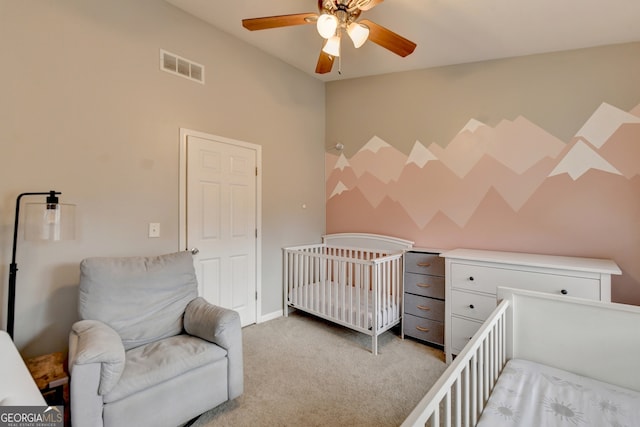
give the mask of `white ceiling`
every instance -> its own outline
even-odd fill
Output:
[[[344,39],[342,49],[342,74],[338,74],[338,60],[334,64],[331,74],[319,75],[314,72],[323,39],[318,34],[313,24],[250,32],[241,26],[241,19],[317,11],[317,0],[236,0],[224,1],[202,0],[165,0],[216,27],[324,81],[501,58],[635,41],[640,41],[640,0],[387,0],[361,15],[415,42],[418,46],[412,55],[402,58],[369,41],[357,51],[350,42]]]

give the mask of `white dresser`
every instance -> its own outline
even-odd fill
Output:
[[[445,259],[445,348],[447,363],[452,362],[452,356],[459,353],[497,305],[496,298],[497,287],[501,286],[526,289],[609,302],[611,298],[611,274],[622,274],[619,268],[612,260],[478,250],[464,249],[455,249],[441,254]]]

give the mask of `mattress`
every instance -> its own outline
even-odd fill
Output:
[[[354,325],[368,329],[372,329],[373,297],[373,292],[364,289],[351,286],[345,286],[335,282],[328,282],[324,284],[315,283],[297,287],[289,291],[289,302],[298,308],[321,314]],[[386,298],[386,301],[380,301],[377,320],[379,327],[399,319],[399,307],[392,298]]]
[[[483,427],[517,426],[521,427],[584,426],[605,427],[640,426],[640,392],[630,390],[522,359],[509,360],[499,378],[477,425]]]

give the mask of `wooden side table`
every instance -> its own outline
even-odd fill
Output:
[[[53,406],[58,406],[63,405],[65,414],[65,426],[69,426],[69,378],[66,366],[66,359],[62,351],[41,356],[26,359],[25,362],[29,370],[48,405]]]

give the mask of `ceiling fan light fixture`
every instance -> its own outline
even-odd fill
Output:
[[[326,41],[322,50],[329,55],[333,56],[334,57],[339,57],[340,55],[340,37],[338,36],[333,36]]]
[[[365,25],[354,22],[347,27],[347,31],[355,47],[355,48],[359,48],[365,43],[368,38],[369,34],[369,28]]]
[[[318,17],[316,26],[319,33],[324,39],[329,39],[335,35],[338,25],[338,20],[336,16],[330,14],[324,13]]]

